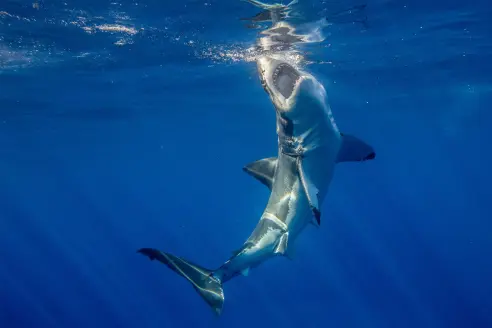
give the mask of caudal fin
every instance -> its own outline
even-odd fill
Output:
[[[147,256],[152,260],[156,259],[164,264],[190,282],[195,289],[200,295],[212,308],[219,316],[221,313],[224,301],[224,295],[221,281],[217,278],[213,276],[213,271],[205,269],[188,261],[167,253],[162,252],[156,249],[148,248],[143,248],[137,251],[137,252]]]

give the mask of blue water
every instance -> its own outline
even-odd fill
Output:
[[[308,228],[297,241],[295,260],[277,258],[226,284],[224,313],[217,318],[186,281],[164,266],[135,253],[140,247],[156,247],[211,268],[220,266],[248,237],[265,207],[269,190],[240,170],[248,162],[276,155],[275,112],[257,77],[255,62],[245,60],[244,51],[254,43],[261,28],[247,28],[241,18],[258,14],[258,9],[245,2],[233,0],[131,1],[82,0],[68,1],[1,0],[0,13],[0,327],[379,327],[484,327],[492,327],[492,207],[491,203],[492,79],[492,10],[488,1],[406,1],[368,0],[365,10],[332,15],[362,2],[342,1],[299,1],[297,23],[315,22],[326,16],[331,24],[323,29],[325,41],[305,48],[314,63],[306,68],[324,83],[339,128],[368,142],[378,151],[375,161],[339,164],[324,205],[321,228]]]

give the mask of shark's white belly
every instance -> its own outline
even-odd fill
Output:
[[[325,197],[330,182],[332,178],[341,142],[341,137],[337,127],[333,120],[330,108],[326,100],[326,93],[317,80],[310,76],[302,76],[302,80],[297,84],[288,107],[277,109],[292,121],[293,129],[293,134],[287,137],[279,135],[279,160],[271,195],[264,215],[274,215],[285,224],[285,228],[289,234],[289,244],[291,244],[298,235],[313,219],[313,213],[303,186],[296,162],[299,158],[302,162],[303,170],[308,173],[311,181],[318,189],[318,200],[320,206]],[[283,148],[288,148],[289,155],[281,152]],[[282,147],[285,142],[290,144],[286,147]],[[293,140],[295,145],[291,146]]]
[[[290,177],[286,174],[283,174],[282,161],[279,161],[278,173],[270,196],[268,204],[262,218],[270,218],[273,216],[283,223],[283,227],[289,234],[289,245],[292,245],[295,239],[304,229],[308,225],[313,221],[313,214],[308,201],[307,196],[303,188],[301,180],[297,172]],[[311,157],[304,158],[304,165],[309,171],[314,181],[319,188],[318,197],[320,206],[322,204],[328,189],[328,187],[333,175],[335,165],[333,161],[326,161],[330,156],[323,156],[321,148],[311,152]]]

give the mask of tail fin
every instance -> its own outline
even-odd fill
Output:
[[[147,256],[152,260],[156,259],[161,262],[180,275],[189,281],[204,300],[210,305],[217,315],[220,315],[222,310],[224,299],[222,284],[220,280],[213,276],[213,271],[205,269],[188,261],[167,253],[162,252],[156,249],[148,248],[143,248],[137,251],[137,252]]]

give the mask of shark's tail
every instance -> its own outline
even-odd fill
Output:
[[[205,269],[188,261],[167,253],[162,252],[156,249],[148,248],[142,248],[137,252],[147,256],[152,260],[158,260],[183,277],[190,282],[195,289],[200,295],[211,307],[217,315],[221,314],[224,301],[224,297],[222,283],[219,278],[213,277],[213,271]]]

